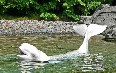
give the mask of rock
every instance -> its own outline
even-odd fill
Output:
[[[105,35],[105,39],[116,39],[116,25],[111,25],[113,26],[110,26],[104,31],[103,35]]]
[[[101,9],[96,11],[95,12],[92,16],[92,22],[90,23],[94,23],[102,25],[107,25],[108,26],[106,30],[103,32],[105,33],[103,33],[106,39],[111,38],[109,39],[114,38],[116,38],[116,6],[107,6],[109,5],[105,6]]]
[[[32,20],[0,20],[0,36],[1,34],[4,35],[29,35],[38,34],[42,34],[47,33],[52,34],[56,33],[54,34],[66,34],[64,33],[68,34],[67,33],[69,34],[74,32],[73,27],[72,29],[73,25],[77,24],[77,22],[71,22],[57,21],[48,21],[40,20],[42,21]]]
[[[101,6],[97,8],[93,15],[90,17],[85,16],[87,17],[85,18],[83,18],[82,16],[81,21],[85,21],[83,22],[87,24],[89,23],[90,24],[94,23],[92,24],[106,25],[108,26],[106,30],[102,33],[105,37],[107,39],[111,38],[109,39],[116,38],[116,6],[111,6],[108,4],[104,4],[106,5],[102,4]]]
[[[85,23],[86,24],[90,24],[92,22],[91,18],[93,17],[91,16],[81,16],[80,21]]]

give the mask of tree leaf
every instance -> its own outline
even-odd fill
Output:
[[[82,5],[85,6],[86,4],[80,0],[77,1]]]

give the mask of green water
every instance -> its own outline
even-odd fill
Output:
[[[94,72],[99,73],[103,72],[105,73],[109,73],[116,72],[116,41],[110,40],[112,41],[107,41],[101,40],[104,38],[100,36],[98,36],[92,37],[89,42],[89,49],[90,55],[86,56],[79,57],[75,59],[69,60],[65,60],[58,63],[43,63],[25,62],[18,60],[17,56],[15,55],[19,54],[18,51],[18,47],[19,47],[21,43],[29,43],[35,46],[40,50],[44,52],[48,55],[53,55],[60,54],[75,50],[76,49],[78,49],[81,44],[83,40],[83,38],[79,36],[68,36],[50,35],[42,35],[36,36],[32,35],[34,36],[0,36],[0,73],[37,73],[80,73],[84,72],[89,73],[87,72],[92,73]]]

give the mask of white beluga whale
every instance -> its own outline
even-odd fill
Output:
[[[16,55],[21,59],[29,60],[40,61],[48,61],[49,59],[49,57],[43,52],[39,50],[34,46],[30,44],[26,43],[25,43],[21,44],[21,46],[19,48],[21,55]]]
[[[51,56],[48,56],[43,52],[39,50],[34,46],[30,44],[26,43],[21,44],[21,47],[20,45],[19,49],[21,53],[20,55],[16,55],[20,58],[19,59],[29,60],[36,61],[40,61],[44,62],[42,61],[58,60],[68,59],[79,56],[83,54],[88,54],[88,43],[89,39],[93,36],[101,33],[106,29],[107,25],[103,25],[93,24],[88,25],[84,24],[79,24],[81,25],[74,25],[73,28],[74,29],[76,33],[81,34],[79,35],[84,36],[84,40],[82,44],[79,49],[69,52],[68,52],[64,54],[55,55]]]
[[[79,49],[78,48],[79,53],[88,53],[88,43],[89,39],[93,36],[101,33],[106,29],[107,25],[103,25],[93,24],[79,24],[81,25],[77,25],[73,26],[73,28],[75,31],[77,33],[84,37],[84,40],[82,44]]]

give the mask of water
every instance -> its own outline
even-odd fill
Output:
[[[77,58],[60,61],[49,61],[49,63],[42,63],[35,61],[29,61],[19,60],[16,55],[18,54],[18,47],[19,47],[21,43],[26,42],[32,44],[38,48],[43,51],[48,55],[54,55],[64,53],[75,50],[77,47],[78,49],[81,44],[83,39],[81,38],[83,37],[75,36],[57,36],[59,35],[54,36],[43,35],[39,36],[0,36],[0,73],[72,73],[87,72],[85,73],[93,72],[97,72],[95,73],[102,72],[106,73],[109,72],[116,72],[116,47],[116,42],[114,41],[105,41],[101,39],[104,37],[97,36],[92,38],[89,43],[89,50],[91,54],[90,54],[86,56],[77,57]]]
[[[105,71],[105,69],[103,63],[103,56],[99,54],[91,54],[91,55],[84,57],[83,62],[83,66],[82,64],[81,68],[83,72],[92,71],[98,71],[96,70],[101,71],[99,70],[104,71]]]
[[[105,68],[103,66],[103,56],[99,54],[93,54],[95,55],[91,55],[80,57],[80,59],[75,59],[77,58],[73,59],[73,63],[69,64],[67,63],[70,63],[71,60],[66,60],[65,58],[65,61],[49,61],[49,63],[41,63],[29,61],[20,61],[20,71],[23,72],[33,73],[29,70],[35,69],[44,68],[44,65],[48,64],[48,65],[52,64],[53,65],[59,66],[60,65],[56,63],[60,63],[64,64],[62,67],[63,68],[65,68],[66,70],[67,66],[67,65],[65,67],[65,64],[72,65],[72,66],[77,67],[80,71],[85,72],[92,71],[96,72],[97,71],[105,71]],[[49,66],[48,69],[52,69],[52,67],[50,68]]]
[[[7,55],[3,56],[5,57],[1,56],[0,55],[1,62],[0,60],[2,67],[1,65],[0,70],[3,73],[13,73],[17,72],[26,73],[35,73],[37,71],[42,71],[39,73],[43,72],[41,73],[45,73],[44,72],[46,68],[46,72],[48,71],[52,72],[50,71],[54,71],[55,72],[57,68],[59,72],[61,72],[63,70],[68,72],[67,70],[71,71],[70,70],[70,69],[76,68],[77,68],[76,72],[80,72],[83,71],[81,72],[95,71],[93,72],[100,71],[105,71],[104,67],[103,66],[103,56],[100,54],[91,54],[87,56],[84,56],[69,60],[70,59],[66,60],[66,59],[63,61],[49,61],[49,63],[41,63],[36,61],[22,60],[18,60],[16,56],[17,55],[11,54]],[[3,64],[5,64],[5,68],[4,65],[2,65]],[[56,68],[54,68],[55,66]],[[74,69],[74,71],[76,70]]]

